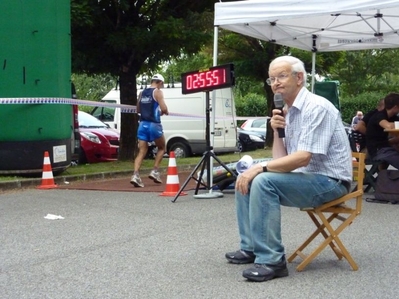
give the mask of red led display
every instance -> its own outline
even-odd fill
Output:
[[[229,87],[234,86],[233,64],[227,64],[225,65],[217,66],[207,69],[188,72],[181,75],[182,83],[182,93],[185,94],[194,93],[203,91],[207,91]]]

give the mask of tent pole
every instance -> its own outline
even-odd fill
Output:
[[[215,66],[217,65],[217,61],[218,45],[218,32],[219,26],[214,26],[214,37],[213,54],[213,66]]]
[[[313,52],[312,55],[312,68],[311,85],[311,92],[314,93],[315,76],[315,70],[316,56],[316,52]]]
[[[216,106],[215,104],[216,100],[216,91],[214,90],[212,91],[211,102],[211,114],[210,135],[210,144],[212,149],[211,150],[213,153],[214,139],[215,122],[216,114],[215,108]],[[219,26],[214,26],[214,37],[213,58],[213,66],[217,66],[218,41],[218,32]],[[209,187],[213,185],[213,161],[212,156],[209,161],[209,167],[210,169],[209,173],[210,179],[209,178],[210,185]],[[209,193],[213,192],[212,188],[209,188]],[[220,195],[216,195],[216,197],[220,197]]]

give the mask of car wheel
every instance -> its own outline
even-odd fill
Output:
[[[237,141],[237,145],[236,145],[238,153],[239,152],[243,152],[243,146],[241,142],[242,141]]]
[[[170,151],[172,151],[175,153],[175,157],[178,158],[182,158],[189,157],[190,155],[190,150],[188,145],[182,142],[175,142],[177,143],[173,143],[170,147]]]
[[[157,154],[158,148],[154,145],[156,144],[149,144],[148,149],[146,154],[145,159],[155,159],[155,158]]]
[[[78,164],[86,164],[87,162],[87,158],[85,153],[82,147],[81,149],[80,147],[79,156]]]

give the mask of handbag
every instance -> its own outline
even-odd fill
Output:
[[[390,202],[393,204],[399,203],[399,170],[392,170],[384,169],[386,170],[381,170],[378,174],[376,181],[375,199],[377,200]]]

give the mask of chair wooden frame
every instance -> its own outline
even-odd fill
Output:
[[[358,266],[344,245],[339,237],[340,233],[353,222],[353,221],[361,212],[363,197],[363,185],[365,173],[365,159],[366,155],[364,153],[352,152],[353,162],[353,180],[357,182],[357,186],[352,191],[346,195],[315,208],[305,208],[300,211],[306,211],[316,226],[316,230],[309,236],[307,240],[294,251],[288,258],[288,262],[292,262],[298,255],[303,261],[296,267],[297,271],[302,271],[328,244],[340,261],[344,256],[354,271],[358,270]],[[324,241],[308,255],[302,253],[312,241],[319,235],[324,236]],[[339,225],[332,225],[333,220],[342,221]],[[346,205],[353,202],[352,206]]]
[[[382,163],[382,161],[375,161],[371,158],[369,156],[367,152],[367,149],[363,151],[363,150],[359,151],[357,150],[355,136],[354,132],[350,132],[349,134],[348,132],[348,137],[352,152],[362,152],[366,153],[365,165],[371,165],[370,169],[365,168],[365,175],[363,184],[365,189],[364,190],[365,194],[373,189],[375,190],[376,184],[376,179],[375,174],[379,175],[378,174],[380,166]]]

